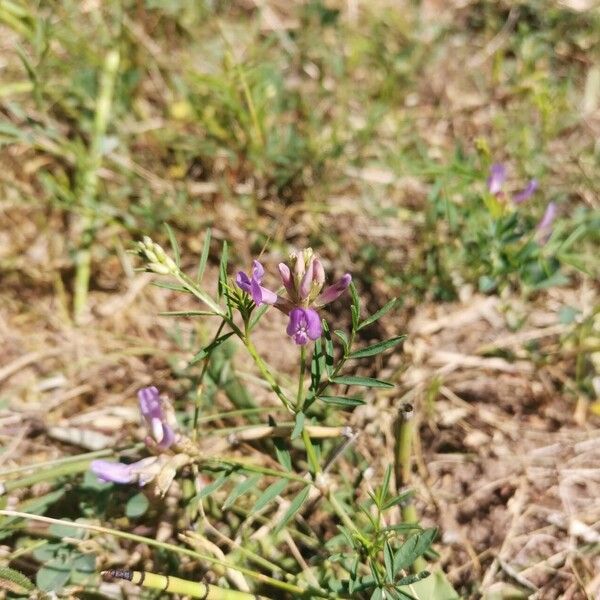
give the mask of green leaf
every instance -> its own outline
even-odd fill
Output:
[[[376,587],[370,598],[370,600],[383,600],[384,598],[382,589],[378,587],[377,589]]]
[[[271,306],[267,304],[264,304],[257,309],[250,320],[249,325],[249,332],[257,325],[259,321],[266,312]]]
[[[347,335],[344,331],[340,330],[335,330],[334,333],[341,341],[344,349],[344,354],[346,354],[349,348],[349,339]]]
[[[356,397],[332,396],[319,396],[319,399],[328,404],[345,407],[353,407],[366,404],[362,398]]]
[[[228,255],[228,245],[225,240],[223,243],[219,269],[218,294],[219,297],[223,296],[224,293],[227,287],[227,277]]]
[[[305,418],[305,414],[302,412],[298,412],[295,417],[295,422],[293,430],[291,434],[291,440],[298,439],[302,433],[304,428]]]
[[[161,316],[189,317],[200,316],[215,316],[215,313],[211,311],[191,310],[189,311],[165,311],[157,313]]]
[[[323,331],[325,340],[324,347],[324,351],[325,367],[328,375],[331,376],[334,370],[334,356],[333,354],[334,350],[333,343],[331,335],[327,322],[323,319]]]
[[[269,486],[260,496],[250,511],[252,513],[259,511],[266,506],[279,495],[281,494],[288,484],[288,480],[284,479],[279,479]]]
[[[330,379],[330,382],[343,385],[354,385],[375,388],[393,388],[394,384],[386,381],[372,378],[357,376],[341,376]]]
[[[141,492],[136,494],[129,499],[126,504],[125,511],[126,516],[130,518],[136,518],[141,516],[145,514],[149,506],[149,502],[148,499],[144,493]]]
[[[48,530],[51,535],[58,538],[72,538],[83,539],[85,535],[85,530],[79,529],[66,525],[55,523],[50,526]],[[70,521],[70,519],[62,519],[66,521]]]
[[[400,305],[401,301],[397,298],[393,298],[380,309],[372,315],[360,323],[357,329],[359,331],[375,322],[393,309]]]
[[[229,477],[230,473],[226,472],[221,474],[220,476],[209,484],[203,487],[194,497],[191,502],[192,503],[198,502],[211,494],[216,491],[226,482]]]
[[[150,284],[153,286],[170,290],[185,293],[192,293],[188,289],[181,285],[172,283],[167,281],[154,281]]]
[[[407,336],[401,335],[378,343],[368,347],[353,352],[348,355],[348,359],[356,359],[374,356],[383,352],[386,350],[395,346],[404,340]]]
[[[174,257],[175,262],[178,267],[180,267],[180,252],[178,244],[174,233],[170,225],[165,222],[164,225],[167,231],[171,247],[173,251]]]
[[[360,320],[360,298],[353,282],[349,285],[352,298],[351,310],[352,322],[352,327],[355,332],[358,329]]]
[[[0,589],[6,590],[14,594],[25,595],[29,592],[33,591],[35,587],[33,584],[25,575],[18,571],[9,567],[4,566],[0,568]]]
[[[189,366],[193,365],[209,356],[210,353],[219,346],[230,337],[232,336],[234,332],[228,332],[228,333],[221,335],[195,355],[189,362]]]
[[[421,556],[431,545],[437,533],[437,529],[433,528],[429,528],[420,533],[409,537],[400,547],[397,551],[394,558],[394,569],[395,573],[403,569],[409,568],[419,556]]]
[[[392,583],[394,580],[394,574],[395,576],[393,561],[394,558],[392,549],[387,539],[384,543],[383,556],[384,554],[384,562],[386,574],[386,579],[388,583]]]
[[[196,279],[199,284],[203,277],[205,270],[209,254],[210,248],[210,244],[212,235],[210,229],[207,229],[199,262]]]
[[[273,441],[278,462],[283,466],[286,471],[292,471],[292,462],[291,455],[285,444],[285,441],[279,437],[275,437]],[[270,419],[270,424],[276,427],[276,423]]]
[[[50,561],[41,567],[36,574],[36,581],[37,587],[46,592],[60,591],[66,585],[70,578],[71,574],[71,565],[58,558]]]
[[[225,510],[231,506],[243,495],[256,487],[262,476],[261,474],[254,474],[254,475],[247,477],[235,486],[223,504],[222,508]]]
[[[276,533],[280,532],[287,524],[296,514],[301,508],[303,504],[308,497],[311,488],[307,485],[299,492],[291,503],[289,507],[276,527],[274,531]]]
[[[83,573],[94,573],[96,569],[96,558],[95,554],[89,553],[84,553],[86,554],[72,555],[72,567],[77,571]]]

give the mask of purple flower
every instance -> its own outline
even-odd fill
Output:
[[[321,336],[322,332],[321,320],[318,314],[312,307],[319,308],[333,301],[343,294],[350,284],[352,278],[350,274],[345,274],[342,278],[322,292],[325,281],[325,273],[324,268],[320,260],[314,256],[312,249],[308,248],[301,252],[295,252],[290,255],[290,267],[284,263],[277,265],[284,286],[287,292],[288,299],[280,299],[277,305],[280,309],[289,312],[288,335],[299,345],[304,345],[310,340],[316,340]]]
[[[321,320],[318,313],[314,310],[309,308],[295,308],[290,312],[288,325],[286,330],[288,335],[293,338],[294,342],[299,345],[304,345],[310,340],[316,340],[321,336],[322,332]]]
[[[352,278],[350,274],[346,274],[335,283],[324,290],[317,298],[316,303],[318,306],[322,306],[335,300],[343,294],[350,285]]]
[[[338,281],[321,293],[325,280],[325,273],[322,263],[313,253],[312,249],[308,248],[301,252],[295,252],[290,255],[290,262],[294,264],[293,271],[284,263],[280,263],[278,267],[283,284],[286,289],[292,305],[307,307],[313,305],[320,307],[331,302],[339,297],[349,286],[352,278],[350,274],[346,274]]]
[[[264,274],[264,269],[260,261],[254,260],[251,279],[246,273],[240,271],[236,278],[237,286],[250,295],[257,306],[264,304],[275,304],[278,298],[276,294],[261,285]]]
[[[138,391],[138,397],[141,414],[146,422],[147,426],[152,438],[156,441],[158,448],[163,449],[167,449],[174,443],[176,438],[174,430],[168,422],[160,396],[157,388],[154,386],[143,388]]]
[[[130,465],[122,463],[103,460],[93,460],[90,466],[91,470],[97,477],[100,481],[107,482],[111,482],[125,484],[133,482],[135,478]]]
[[[521,204],[530,198],[535,192],[538,189],[539,185],[536,179],[532,179],[523,190],[514,194],[512,198],[513,202],[517,204]]]
[[[490,169],[490,174],[487,181],[488,189],[491,194],[499,198],[505,195],[503,190],[507,175],[505,166],[500,163],[494,163]],[[512,195],[512,201],[516,204],[521,204],[530,198],[535,192],[538,189],[539,185],[536,179],[532,179],[524,189]]]
[[[124,484],[128,484],[137,481],[142,487],[154,479],[160,472],[166,461],[166,457],[151,456],[130,464],[101,460],[93,460],[90,466],[92,472],[102,481]]]
[[[552,226],[557,214],[557,207],[554,202],[550,202],[548,205],[542,218],[537,225],[537,232],[540,243],[545,244],[552,234]]]
[[[490,175],[487,182],[489,192],[494,195],[497,195],[501,193],[506,179],[506,169],[504,165],[500,163],[494,163],[491,167],[490,171]]]
[[[279,263],[278,270],[287,295],[280,296],[262,286],[262,279],[264,275],[264,269],[258,261],[254,260],[251,279],[246,273],[239,272],[236,278],[237,285],[244,291],[251,295],[256,305],[270,304],[289,315],[287,332],[297,345],[303,345],[320,337],[322,333],[321,319],[314,308],[319,308],[335,300],[343,294],[353,280],[350,274],[346,274],[322,292],[325,281],[325,271],[322,263],[313,253],[312,249],[308,248],[300,252],[293,252],[288,263]]]

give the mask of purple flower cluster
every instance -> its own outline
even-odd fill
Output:
[[[141,414],[146,424],[149,434],[146,439],[146,444],[161,451],[166,450],[176,442],[177,437],[173,427],[172,408],[161,400],[158,389],[152,386],[139,390],[138,399]],[[126,484],[136,481],[142,486],[150,482],[158,475],[164,464],[164,456],[151,456],[130,464],[101,460],[94,460],[91,464],[91,469],[101,481]]]
[[[279,263],[278,268],[282,283],[287,295],[283,297],[261,285],[265,270],[259,261],[254,260],[251,277],[243,272],[239,272],[236,278],[237,285],[251,296],[256,305],[270,304],[289,315],[289,321],[286,331],[296,344],[305,345],[310,340],[317,340],[322,334],[321,318],[316,310],[340,297],[348,287],[352,279],[351,274],[346,274],[335,283],[324,290],[325,272],[322,263],[313,253],[312,249],[308,248],[301,252],[291,253],[289,264]]]
[[[493,195],[499,198],[503,198],[505,194],[503,190],[507,175],[505,166],[500,163],[494,163],[490,169],[490,174],[487,181],[488,191]],[[537,225],[537,238],[541,244],[545,244],[551,236],[553,223],[557,214],[557,207],[554,202],[550,202],[547,206],[544,215]],[[517,192],[512,195],[512,202],[518,205],[528,200],[537,190],[539,185],[536,179],[532,179],[523,190]]]

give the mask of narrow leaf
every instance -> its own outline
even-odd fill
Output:
[[[372,315],[360,323],[358,327],[359,331],[377,321],[391,310],[401,304],[401,301],[397,298],[393,298],[380,309]]]
[[[229,332],[219,337],[207,346],[201,350],[190,360],[189,365],[193,365],[200,361],[209,356],[212,351],[219,346],[230,337],[232,336],[234,332]]]
[[[349,348],[349,340],[347,335],[344,331],[340,330],[335,330],[334,333],[341,341],[344,349],[344,354],[346,354]]]
[[[199,284],[202,279],[205,271],[210,249],[211,236],[212,237],[210,229],[207,229],[199,262],[196,279]]]
[[[394,574],[395,576],[393,561],[394,558],[392,549],[387,539],[384,543],[384,548],[383,552],[384,556],[384,561],[386,576],[386,581],[391,584],[394,580]]]
[[[369,357],[379,354],[403,341],[406,337],[404,334],[378,343],[351,353],[348,356],[349,359],[355,359]]]
[[[256,487],[262,476],[261,474],[255,474],[246,478],[236,485],[230,493],[222,506],[223,510],[227,509],[231,506],[243,495]]]
[[[192,502],[197,502],[211,494],[216,491],[226,482],[229,477],[230,473],[229,472],[223,473],[216,479],[209,484],[203,487],[196,496],[192,499]]]
[[[4,566],[0,568],[0,588],[19,595],[24,595],[34,590],[35,586],[33,584],[25,575],[18,571],[9,567]]]
[[[279,479],[269,486],[266,489],[257,500],[250,512],[251,513],[257,512],[266,506],[279,495],[282,493],[288,484],[287,479]]]
[[[297,514],[308,497],[310,490],[310,488],[307,484],[296,496],[285,513],[281,520],[276,527],[274,531],[276,533],[280,532],[295,515]]]
[[[328,404],[345,407],[352,407],[366,404],[362,398],[356,397],[333,396],[319,396],[319,399]]]
[[[180,267],[180,252],[178,244],[174,233],[170,225],[165,222],[164,225],[166,229],[169,239],[171,247],[173,251],[174,257],[175,262],[178,267]]]
[[[305,415],[302,411],[296,414],[295,420],[295,424],[293,430],[291,434],[291,439],[293,440],[299,438],[304,428],[305,419]]]
[[[223,241],[222,251],[219,268],[218,296],[220,297],[224,294],[227,287],[227,276],[228,254],[228,246],[226,241]]]
[[[357,376],[340,376],[331,379],[331,382],[344,385],[354,385],[366,387],[379,388],[393,388],[394,384],[386,381],[372,378]]]
[[[360,319],[360,298],[353,282],[349,285],[352,298],[351,310],[352,322],[352,328],[356,331],[359,325]]]
[[[165,311],[157,313],[161,316],[189,317],[202,316],[216,316],[214,312],[209,311],[193,310],[188,311]]]
[[[328,375],[331,376],[334,370],[334,361],[333,350],[334,352],[332,337],[327,322],[323,319],[323,329],[325,341],[324,344],[324,353],[325,367]]]
[[[179,292],[188,293],[192,293],[188,289],[183,286],[165,281],[152,281],[151,285],[161,288],[167,289]]]

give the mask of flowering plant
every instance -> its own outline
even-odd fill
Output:
[[[224,507],[254,489],[263,475],[276,478],[259,495],[251,512],[261,511],[278,496],[286,510],[276,518],[275,535],[301,516],[305,504],[310,498],[311,504],[324,500],[331,509],[331,519],[338,522],[339,535],[331,538],[316,570],[288,576],[288,583],[280,586],[294,597],[353,598],[387,597],[409,599],[428,580],[422,557],[434,540],[436,529],[422,529],[415,520],[414,509],[404,512],[405,520],[398,522],[395,506],[411,507],[405,480],[396,480],[396,494],[392,490],[392,467],[386,468],[382,483],[361,503],[340,493],[333,468],[336,459],[358,436],[344,421],[344,413],[337,415],[335,424],[327,423],[338,409],[348,410],[367,401],[361,396],[345,394],[349,386],[372,390],[393,388],[393,383],[381,379],[348,373],[347,368],[352,362],[369,359],[398,346],[405,336],[399,336],[364,347],[354,348],[363,331],[397,306],[394,298],[380,310],[363,320],[360,299],[349,272],[327,287],[323,261],[310,249],[291,253],[289,263],[280,262],[277,269],[282,288],[275,292],[264,285],[269,280],[263,263],[253,260],[251,273],[238,272],[233,283],[228,276],[226,244],[223,251],[216,299],[200,284],[211,238],[207,236],[198,279],[193,279],[180,268],[179,251],[172,237],[175,258],[169,257],[162,247],[146,237],[137,248],[149,271],[176,279],[176,289],[193,295],[202,305],[202,310],[189,312],[187,316],[215,317],[220,321],[213,339],[193,357],[190,364],[204,364],[197,385],[200,390],[212,358],[230,337],[237,337],[254,362],[259,373],[292,421],[256,423],[234,430],[225,441],[202,444],[198,434],[201,419],[199,402],[196,406],[190,429],[176,420],[173,406],[154,386],[141,389],[137,397],[146,432],[145,445],[150,455],[131,463],[95,459],[90,467],[101,481],[124,484],[152,485],[158,494],[165,496],[173,482],[191,472],[205,471],[214,475],[211,483],[196,477],[195,507],[230,481],[231,491]],[[251,335],[271,306],[288,315],[288,324],[281,337],[299,348],[298,382],[294,392],[258,352]],[[272,439],[280,469],[269,469],[224,454],[224,448],[259,439]],[[348,291],[350,307],[349,331],[331,326],[320,311]],[[342,437],[341,446],[330,448],[331,456],[326,459],[327,441]],[[406,462],[411,457],[404,452],[397,473],[407,471]],[[294,457],[298,451],[296,440],[301,441],[306,461]],[[293,484],[292,498],[284,501],[281,494]],[[260,558],[263,567],[269,561]],[[403,428],[404,436],[411,430]]]

